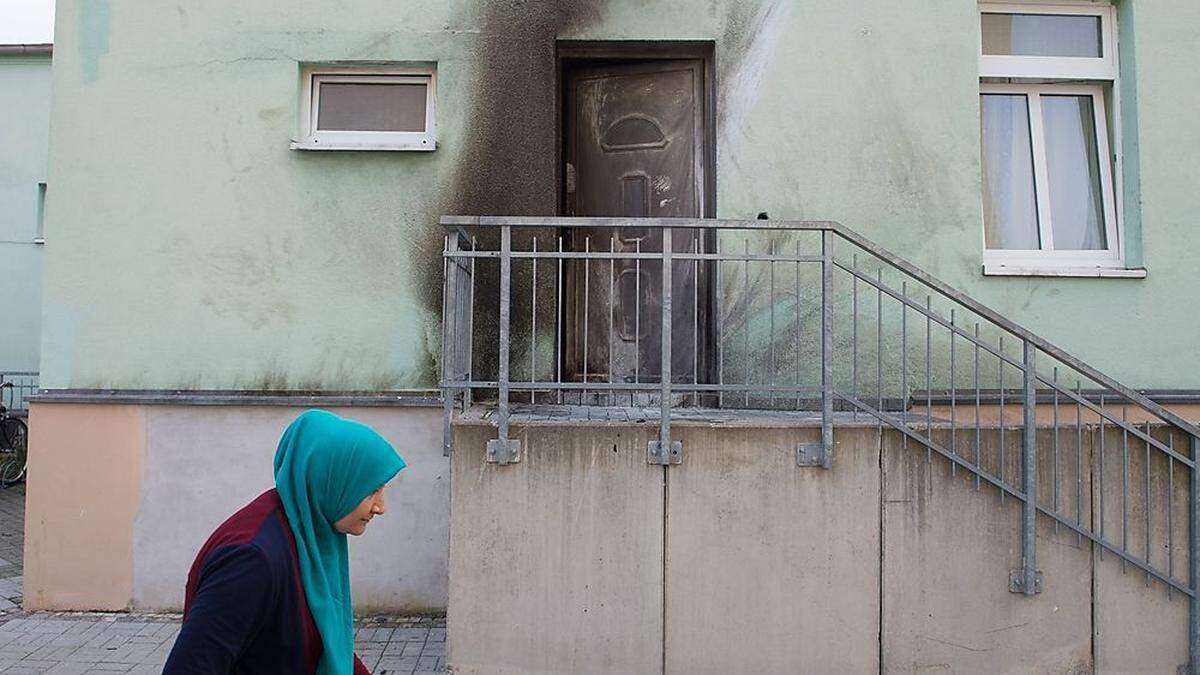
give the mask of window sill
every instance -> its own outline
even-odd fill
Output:
[[[423,142],[369,143],[339,142],[319,142],[308,139],[300,141],[292,141],[290,145],[291,150],[314,151],[413,151],[426,152],[436,150],[436,141]]]
[[[984,263],[982,273],[986,276],[1035,276],[1058,277],[1140,279],[1147,277],[1147,271],[1143,268],[1129,269],[1125,268],[1037,265],[1011,265],[993,264]]]

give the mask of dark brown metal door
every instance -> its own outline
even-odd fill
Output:
[[[568,215],[630,218],[657,217],[701,218],[704,199],[704,85],[702,60],[658,60],[576,69],[567,73],[566,158],[566,207]],[[568,303],[571,319],[566,358],[567,371],[580,380],[651,383],[661,381],[662,315],[661,261],[631,259],[573,264],[568,274]],[[707,296],[702,266],[692,261],[678,261],[672,265],[672,381],[685,382],[704,378],[702,373]],[[567,244],[574,251],[663,252],[663,231],[647,229],[632,221],[619,227],[565,232]],[[687,229],[668,234],[674,252],[705,251],[707,246],[699,231]]]

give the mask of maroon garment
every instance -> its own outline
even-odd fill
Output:
[[[294,538],[277,492],[273,488],[258,497],[219,526],[198,553],[187,580],[183,626],[163,673],[272,673],[281,672],[314,673],[323,651],[320,636],[306,602]],[[371,675],[355,655],[354,675]]]

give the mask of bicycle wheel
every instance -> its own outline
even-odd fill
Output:
[[[2,442],[0,449],[0,485],[6,486],[18,483],[24,479],[26,471],[28,428],[22,420],[15,418],[5,418],[0,421],[0,438]]]

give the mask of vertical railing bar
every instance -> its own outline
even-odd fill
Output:
[[[641,238],[635,239],[635,251],[638,255],[635,259],[635,384],[640,382],[640,324],[641,278],[640,271],[641,261],[640,254]],[[630,391],[630,406],[634,407],[634,398],[637,393]]]
[[[981,460],[981,423],[980,419],[981,411],[979,376],[980,354],[980,325],[977,320],[974,325],[974,368],[973,379],[975,398],[975,433],[974,444],[976,473],[975,478],[975,490],[980,490],[981,480],[978,471],[982,469]]]
[[[468,339],[466,343],[467,382],[474,381],[473,366],[473,348],[474,334],[473,329],[475,302],[476,274],[476,258],[472,256],[470,264],[470,273],[471,281],[469,297],[469,308],[467,312],[467,329]],[[472,402],[472,389],[468,386],[465,390],[463,403],[464,411],[470,407]],[[472,236],[471,243],[471,250],[474,254],[478,249],[476,237]]]
[[[1151,482],[1150,472],[1151,454],[1151,447],[1149,442],[1144,442],[1145,448],[1145,495],[1144,499],[1145,513],[1145,531],[1146,559],[1148,565],[1151,559],[1151,545],[1152,541],[1151,532]],[[1150,587],[1152,579],[1148,571],[1145,578],[1147,588]],[[1146,435],[1150,437],[1151,429],[1151,425],[1149,420],[1146,421]]]
[[[1053,395],[1053,427],[1052,446],[1053,454],[1052,477],[1052,492],[1053,510],[1056,516],[1059,512],[1059,402],[1058,379],[1058,366],[1054,366],[1053,373],[1054,390]],[[1054,525],[1055,535],[1059,533],[1059,522],[1055,520]]]
[[[900,359],[902,367],[901,386],[901,409],[900,414],[906,430],[909,426],[907,417],[908,413],[907,356],[907,281],[902,281],[902,295],[905,301],[901,303],[902,317],[902,346]],[[902,449],[907,450],[907,434],[902,434]]]
[[[1200,666],[1200,437],[1189,434],[1192,464],[1190,470],[1189,511],[1189,586],[1192,594],[1189,599],[1189,656],[1190,672],[1195,674]]]
[[[1002,358],[998,360],[999,419],[999,469],[998,476],[1002,483],[1005,479],[1005,464],[1006,460],[1005,437],[1005,423],[1006,419],[1005,410],[1004,369],[1005,362]],[[1000,336],[998,342],[998,351],[1004,355],[1004,337]],[[1001,504],[1005,503],[1005,491],[1001,490],[999,494]]]
[[[775,243],[774,239],[769,239],[769,298],[769,374],[764,379],[764,383],[771,386],[775,384],[775,376],[777,368],[775,338],[774,340],[775,328]],[[772,388],[769,392],[769,408],[773,410],[775,406],[775,393]]]
[[[672,379],[672,303],[673,297],[672,278],[673,230],[663,228],[661,284],[662,288],[661,315],[661,346],[660,363],[661,396],[660,406],[661,410],[660,423],[660,457],[664,464],[670,462],[671,452],[670,423]]]
[[[556,282],[557,287],[555,307],[556,321],[556,340],[555,373],[557,388],[557,403],[561,406],[563,402],[562,375],[562,336],[563,332],[562,321],[562,297],[564,249],[562,236],[557,236],[558,244],[557,277]]]
[[[1099,496],[1099,534],[1102,541],[1105,537],[1105,520],[1104,516],[1106,487],[1104,477],[1105,459],[1104,455],[1105,443],[1105,415],[1099,415],[1098,478],[1100,487],[1097,491]],[[1099,395],[1099,410],[1104,411],[1104,394]],[[1098,556],[1101,561],[1104,557],[1103,547],[1098,547]]]
[[[877,270],[877,369],[877,408],[881,414],[884,409],[884,389],[882,375],[883,335],[882,324],[882,304],[883,300],[882,283],[882,265]],[[877,431],[882,435],[883,427],[882,416],[878,420]]]
[[[511,287],[511,226],[504,224],[501,228],[501,255],[499,313],[499,327],[498,384],[499,392],[498,411],[499,441],[508,442],[509,424],[509,358]]]
[[[956,346],[956,309],[952,307],[950,311],[950,362],[949,366],[950,372],[950,417],[951,421],[950,436],[950,450],[957,457],[956,430],[956,393],[955,370]],[[951,476],[957,476],[957,462],[951,462]]]
[[[610,258],[610,286],[608,300],[609,304],[608,357],[608,367],[609,375],[608,380],[610,384],[615,383],[615,361],[614,357],[615,347],[615,326],[617,299],[615,285],[615,242],[616,238],[615,234],[610,234],[610,254],[614,257]],[[616,405],[616,394],[611,391],[604,397],[610,405]]]
[[[932,364],[931,335],[932,323],[931,296],[927,293],[926,301],[925,371],[926,409],[926,439],[932,441],[932,401],[931,374]],[[932,457],[932,446],[927,444],[927,454],[926,458],[927,472],[930,468]]]
[[[538,254],[537,239],[535,235],[532,239],[532,250],[533,254],[532,265],[531,308],[530,353],[530,383],[537,381],[536,365],[537,343],[536,345],[537,331],[537,286]],[[531,388],[529,395],[531,404],[535,403],[536,392]]]
[[[744,352],[743,356],[745,365],[743,371],[743,377],[745,386],[743,408],[749,408],[751,377],[751,368],[752,360],[750,354],[749,324],[751,301],[749,274],[749,241],[747,236],[744,240],[745,259],[743,264],[744,278],[744,309],[743,326]]]
[[[699,342],[699,305],[698,301],[699,289],[699,259],[695,258],[693,262],[692,286],[693,290],[693,331],[693,351],[692,355],[693,367],[693,385],[699,385],[698,376],[700,355]],[[694,232],[693,237],[693,254],[699,255],[699,232]],[[693,393],[693,405],[700,407],[700,395],[698,390]]]
[[[859,322],[858,301],[858,288],[859,282],[857,274],[851,275],[852,281],[852,392],[854,399],[859,399],[858,353],[858,326]],[[857,261],[857,252],[852,257],[852,266],[857,273],[858,268]],[[856,421],[859,413],[858,406],[853,406],[853,417]]]
[[[794,263],[795,280],[795,306],[796,320],[795,363],[797,392],[796,407],[798,412],[802,406],[801,394],[802,380],[802,359],[801,355],[802,345],[801,290],[800,263]],[[796,258],[800,258],[802,250],[801,243],[797,240],[796,247]]]
[[[452,336],[457,333],[457,311],[452,312],[450,297],[452,285],[457,281],[457,260],[452,260],[448,255],[457,249],[457,236],[452,237],[446,236],[444,240],[442,318],[442,380],[447,384],[442,388],[443,404],[443,456],[449,456],[451,451],[452,427],[451,423],[454,403],[454,391],[449,385],[452,379],[454,358],[453,353],[457,345],[457,341],[452,341]],[[452,278],[451,271],[452,267],[455,273]],[[0,374],[0,383],[4,377]]]
[[[1128,553],[1128,503],[1129,495],[1128,491],[1129,465],[1128,436],[1125,426],[1128,418],[1127,413],[1128,407],[1123,400],[1121,404],[1122,412],[1122,512],[1122,553]],[[1122,558],[1122,573],[1127,572],[1127,562]]]
[[[1168,435],[1168,448],[1173,452],[1167,456],[1168,466],[1168,478],[1166,496],[1167,540],[1167,562],[1168,578],[1174,579],[1173,564],[1173,506],[1174,476],[1173,441],[1174,435],[1172,431]],[[1168,601],[1172,598],[1171,584],[1166,584]]]
[[[833,299],[833,233],[829,230],[822,230],[822,417],[823,466],[830,469],[833,453],[833,325],[832,307]]]
[[[583,319],[583,338],[582,381],[585,386],[581,391],[580,405],[588,405],[589,395],[586,387],[589,377],[588,367],[589,357],[589,337],[590,301],[590,256],[584,258]],[[590,254],[590,234],[585,239],[585,253]]]
[[[1035,389],[1036,347],[1028,340],[1024,340],[1024,431],[1022,465],[1022,473],[1024,497],[1022,520],[1022,532],[1023,570],[1024,578],[1023,589],[1026,596],[1033,596],[1036,592],[1036,520],[1037,498],[1036,445],[1036,393]]]
[[[1128,553],[1128,505],[1129,495],[1128,490],[1129,468],[1128,434],[1124,426],[1128,419],[1127,414],[1128,406],[1122,400],[1122,420],[1123,424],[1122,445],[1122,551]],[[1122,573],[1127,572],[1127,562],[1122,558]]]
[[[718,393],[718,408],[724,408],[724,392],[723,387],[724,383],[723,372],[724,350],[724,326],[725,318],[722,312],[723,307],[722,300],[723,293],[722,278],[721,240],[719,231],[716,235],[715,248],[717,258],[715,262],[716,270],[716,321],[718,333],[716,343],[718,367],[718,384],[723,386]]]
[[[1081,405],[1082,395],[1081,382],[1077,378],[1075,407],[1076,415],[1076,526],[1082,526],[1082,491],[1083,487],[1082,474],[1082,458],[1083,427],[1081,421]],[[1082,545],[1081,535],[1077,532],[1077,545]]]

